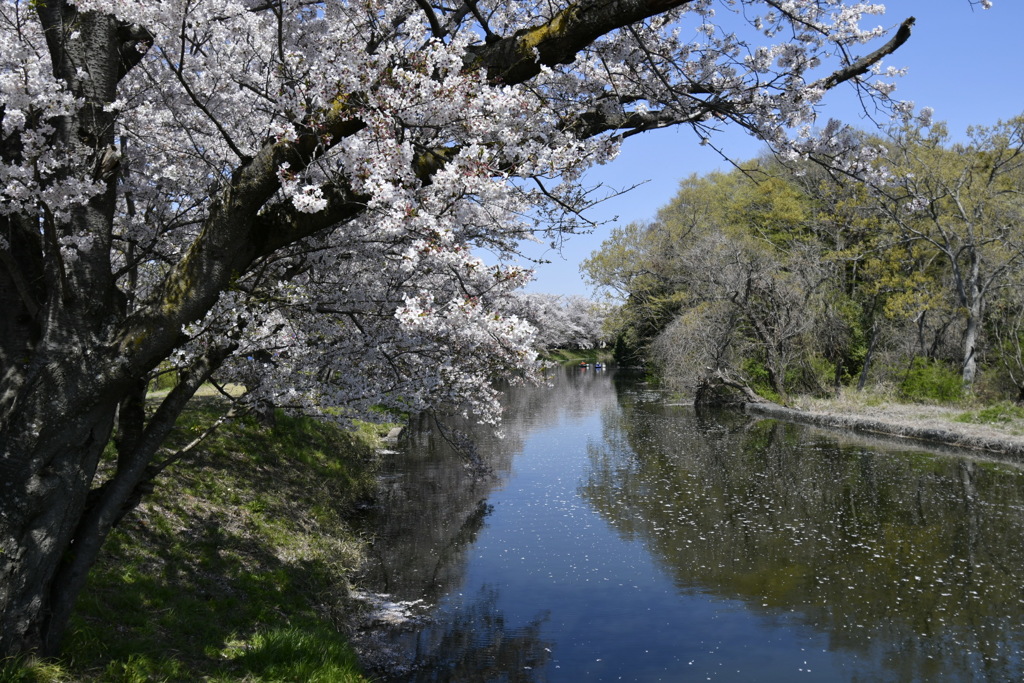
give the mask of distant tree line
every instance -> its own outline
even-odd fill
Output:
[[[967,391],[1024,402],[1024,139],[1023,116],[991,126],[970,128],[965,142],[952,142],[945,126],[920,120],[877,137],[858,132],[836,142],[836,149],[857,148],[860,159],[838,174],[835,166],[806,159],[788,162],[767,155],[728,171],[683,180],[675,197],[649,222],[618,228],[582,266],[593,285],[619,295],[624,303],[609,320],[620,362],[647,363],[678,384],[694,389],[716,382],[732,383],[784,401],[790,393],[826,393],[843,386],[892,385],[909,397],[952,399]]]
[[[598,302],[579,295],[561,295],[545,293],[521,293],[516,296],[512,307],[516,315],[532,324],[538,331],[534,342],[541,350],[556,349],[588,350],[604,347],[607,341],[605,322],[612,308],[609,304]]]

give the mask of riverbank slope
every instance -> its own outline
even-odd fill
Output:
[[[355,433],[313,418],[289,417],[279,413],[272,425],[246,417],[224,424],[184,462],[172,466],[158,481],[155,489],[112,533],[76,607],[61,659],[23,665],[0,661],[0,680],[38,683],[166,681],[320,681],[366,683],[355,653],[343,636],[362,607],[350,592],[349,579],[364,562],[365,541],[352,523],[360,508],[376,494],[377,452],[389,427],[367,425]],[[222,401],[207,397],[184,414],[168,447],[180,448],[227,409]]]

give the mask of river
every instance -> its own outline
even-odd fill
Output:
[[[507,392],[504,438],[474,431],[477,455],[490,467],[484,474],[450,448],[437,424],[416,424],[383,476],[380,504],[368,520],[376,561],[361,582],[400,601],[421,601],[430,621],[395,634],[392,642],[412,668],[401,682],[764,681],[1024,681],[1024,470],[1019,466],[888,442],[873,442],[796,425],[729,414],[702,415],[623,373],[562,367],[547,388],[512,388]]]

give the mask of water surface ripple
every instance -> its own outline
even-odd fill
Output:
[[[373,518],[377,561],[363,581],[399,600],[423,600],[432,605],[430,625],[395,636],[416,670],[402,681],[490,682],[678,681],[1024,681],[1024,562],[1024,472],[1016,465],[865,442],[796,425],[732,415],[701,415],[622,375],[572,368],[556,372],[551,388],[509,390],[504,439],[476,433],[478,453],[493,467],[494,477],[479,477],[447,446],[435,426],[417,429],[385,478],[381,507]]]

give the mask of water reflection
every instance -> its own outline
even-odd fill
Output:
[[[509,479],[513,458],[523,450],[524,441],[532,432],[594,412],[596,406],[616,403],[606,378],[576,368],[554,372],[546,388],[507,387],[503,398],[504,416],[499,433],[466,420],[449,419],[443,427],[425,415],[409,426],[404,443],[384,463],[377,505],[363,522],[372,536],[371,561],[359,583],[401,601],[422,600],[433,605],[462,585],[469,561],[466,555],[493,508],[486,499]],[[416,632],[399,631],[390,637],[416,671],[400,675],[401,681],[501,681],[518,682],[541,681],[551,650],[538,634],[546,612],[539,609],[525,625],[509,626],[501,610],[496,607],[498,588],[486,584],[466,600],[449,606],[450,614],[433,627]],[[486,471],[482,472],[452,441],[453,434],[471,435]]]
[[[1018,467],[917,451],[883,450],[807,428],[731,415],[697,415],[620,375],[613,378],[572,369],[558,374],[549,390],[509,390],[504,439],[474,434],[495,475],[480,478],[426,424],[417,432],[386,478],[381,507],[374,520],[379,562],[364,582],[404,600],[424,599],[436,605],[434,625],[397,636],[419,668],[408,681],[791,680],[1022,680],[1020,649],[1024,641],[1024,572],[1018,559],[1024,544],[1024,477]]]
[[[544,680],[540,675],[550,658],[551,646],[540,637],[543,615],[524,626],[515,627],[509,624],[501,610],[497,608],[498,592],[494,587],[484,587],[467,605],[466,609],[457,612],[439,628],[424,629],[406,640],[411,640],[410,647],[415,668],[415,680],[424,683],[449,683],[456,680],[465,683],[488,683],[499,681],[510,683],[533,683]]]
[[[378,495],[378,504],[365,523],[373,535],[371,550],[374,560],[361,582],[398,600],[424,600],[432,604],[461,579],[466,563],[464,554],[477,535],[490,509],[485,500],[500,476],[508,474],[512,454],[517,447],[515,440],[508,442],[509,448],[500,448],[501,443],[482,443],[478,446],[490,453],[495,475],[487,476],[476,472],[468,461],[453,450],[443,434],[424,417],[422,423],[411,425],[407,442],[385,466]]]
[[[580,491],[624,538],[641,538],[683,591],[702,590],[745,601],[753,610],[797,612],[804,623],[828,633],[830,649],[849,649],[865,661],[881,663],[894,680],[1020,680],[1024,573],[1018,558],[1024,543],[1024,495],[1020,471],[1009,466],[924,453],[885,453],[837,443],[834,438],[801,427],[766,420],[752,423],[730,416],[696,418],[689,410],[627,399],[618,415],[606,414],[604,440],[590,447],[591,470]]]
[[[605,376],[574,368],[554,371],[546,388],[509,386],[503,398],[504,415],[500,433],[465,420],[449,419],[443,429],[425,415],[410,425],[404,443],[384,464],[378,505],[365,524],[375,540],[372,549],[375,559],[364,582],[401,600],[424,599],[430,603],[459,583],[465,567],[464,554],[489,513],[488,495],[508,479],[514,457],[521,452],[528,435],[562,422],[570,421],[617,402]],[[482,474],[452,443],[452,435],[469,434],[488,471]]]

